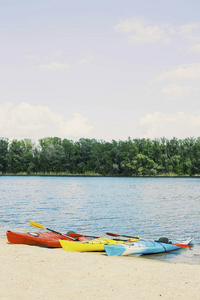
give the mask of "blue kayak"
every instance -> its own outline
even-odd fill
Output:
[[[106,245],[104,246],[106,253],[110,256],[132,255],[136,255],[141,254],[139,255],[152,254],[166,252],[175,250],[179,249],[183,247],[190,247],[191,244],[193,244],[193,239],[192,239],[185,241],[171,241],[167,239],[167,241],[163,242],[162,243],[162,239],[160,239],[160,241],[143,240],[139,240],[135,242],[130,242],[118,245]]]

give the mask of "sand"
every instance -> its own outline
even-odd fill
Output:
[[[200,265],[179,264],[147,259],[140,257],[109,257],[104,253],[85,253],[69,252],[65,251],[61,248],[52,249],[33,246],[8,244],[6,238],[0,238],[0,279],[0,300],[15,299],[19,300],[28,299],[56,300],[87,299],[184,299],[200,299]]]

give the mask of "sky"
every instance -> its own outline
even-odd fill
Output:
[[[0,0],[0,138],[19,139],[29,138],[35,140],[47,137],[57,137],[75,140],[85,138],[109,141],[142,138],[154,139],[164,137],[168,139],[175,138],[200,137],[200,0],[194,0],[100,0],[36,0],[32,1],[22,0]]]

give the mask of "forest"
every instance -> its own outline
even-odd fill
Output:
[[[143,138],[131,139],[108,142],[101,140],[82,138],[77,141],[74,141],[57,137],[47,137],[34,142],[30,139],[16,140],[16,139],[9,141],[9,138],[0,138],[0,175],[71,175],[106,176],[196,176],[200,175],[200,137],[196,138],[192,137],[184,139],[179,139],[175,138],[170,139],[162,138],[152,140]]]

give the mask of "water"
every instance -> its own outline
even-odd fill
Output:
[[[200,187],[200,178],[119,178],[85,177],[52,177],[0,176],[0,235],[4,237],[7,230],[20,231],[24,231],[31,221],[37,222],[51,229],[62,232],[73,230],[79,233],[101,235],[105,236],[105,232],[110,232],[128,235],[140,235],[140,237],[150,239],[157,239],[162,236],[174,239],[179,239],[195,237],[195,245],[191,250],[183,249],[165,254],[147,256],[149,258],[166,260],[174,262],[185,262],[195,264],[200,264]],[[29,226],[28,231],[38,231],[38,229]]]

